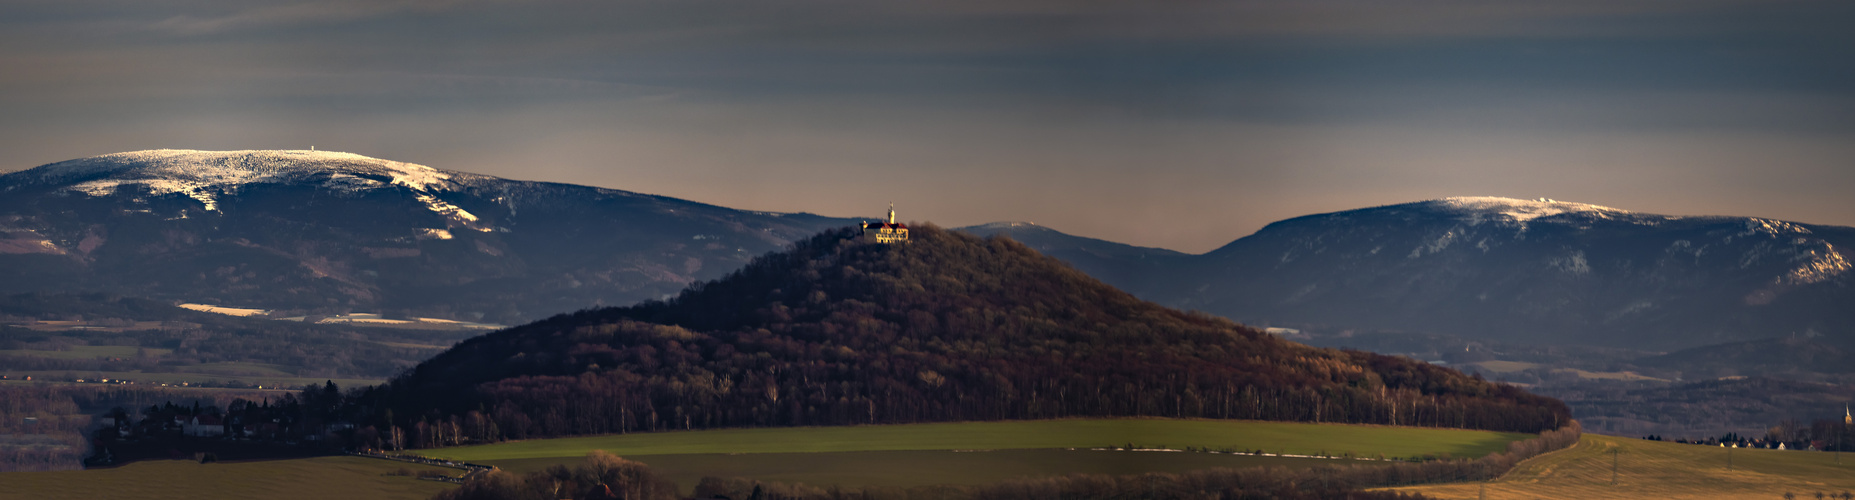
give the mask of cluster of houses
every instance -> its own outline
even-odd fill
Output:
[[[1730,436],[1726,438],[1688,439],[1677,439],[1671,442],[1689,444],[1735,448],[1748,448],[1790,450],[1823,451],[1830,449],[1831,441],[1822,439],[1787,441],[1766,438],[1752,439],[1744,439]],[[1644,438],[1650,440],[1664,440],[1657,436],[1652,435]]]
[[[0,374],[0,381],[13,380],[51,382],[71,382],[81,384],[94,384],[127,385],[142,384],[163,387],[199,387],[249,389],[274,389],[279,388],[277,384],[254,383],[237,380],[210,380],[202,382],[143,382],[127,379],[115,379],[98,376],[82,378],[68,375],[63,377],[51,376],[52,377],[27,375]]]
[[[1790,439],[1779,439],[1771,437],[1759,438],[1744,438],[1732,433],[1718,438],[1694,439],[1677,439],[1670,441],[1675,443],[1734,448],[1748,448],[1809,451],[1855,451],[1855,433],[1845,429],[1842,433],[1830,432],[1817,436],[1809,436]],[[1643,437],[1647,440],[1666,441],[1661,436],[1651,435]]]
[[[337,401],[327,402],[314,400],[309,395],[324,391],[305,391],[305,397],[298,399],[292,393],[276,403],[268,400],[257,402],[235,400],[223,410],[215,406],[177,405],[171,402],[142,409],[137,421],[127,409],[118,408],[98,418],[97,444],[101,446],[112,442],[171,437],[266,441],[290,443],[316,442],[328,440],[354,427],[349,420],[333,415],[339,399],[331,384],[328,390]]]

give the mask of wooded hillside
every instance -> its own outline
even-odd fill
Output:
[[[720,280],[698,284],[672,300],[565,315],[468,340],[366,395],[381,417],[405,429],[409,448],[498,439],[693,428],[854,424],[1114,416],[1160,416],[1389,424],[1537,432],[1556,428],[1571,419],[1564,403],[1417,361],[1368,353],[1304,347],[1210,315],[1177,311],[1137,299],[1007,238],[979,238],[929,226],[916,229],[906,245],[868,243],[850,229],[824,232],[784,252],[769,254]]]

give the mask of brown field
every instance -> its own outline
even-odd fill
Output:
[[[1600,379],[1626,381],[1652,380],[1656,381],[1669,382],[1669,380],[1641,375],[1633,371],[1603,372],[1596,372],[1579,369],[1565,368],[1553,368],[1537,363],[1497,360],[1463,363],[1463,367],[1471,367],[1495,374],[1504,374],[1545,367],[1552,370],[1572,372],[1584,379]]]
[[[1781,499],[1787,491],[1799,498],[1815,498],[1815,493],[1835,494],[1855,490],[1855,453],[1840,457],[1824,452],[1748,449],[1731,450],[1733,469],[1727,471],[1728,449],[1722,448],[1586,434],[1574,447],[1527,460],[1504,476],[1485,485],[1485,499],[1587,499],[1610,498],[1704,499]],[[1455,483],[1449,484],[1396,488],[1444,499],[1474,499],[1483,497],[1481,483]],[[1613,450],[1616,467],[1616,484],[1612,484]]]
[[[460,470],[358,457],[322,457],[303,459],[201,464],[190,460],[165,460],[137,462],[114,468],[47,472],[0,472],[0,500],[174,499],[179,500],[228,499],[289,500],[293,499],[386,500],[425,499],[454,485],[389,474],[403,467],[414,474],[430,470],[458,476]]]
[[[46,332],[78,331],[119,333],[130,331],[155,330],[161,328],[163,323],[159,321],[136,321],[133,326],[104,326],[93,324],[87,321],[49,320],[45,321],[31,321],[6,323],[10,325],[35,331]]]
[[[28,350],[14,349],[0,350],[0,355],[41,357],[59,359],[90,359],[116,357],[121,358],[135,358],[140,353],[144,352],[152,356],[159,356],[171,353],[172,349],[158,348],[146,348],[134,346],[73,346],[68,350],[59,351],[49,350]]]

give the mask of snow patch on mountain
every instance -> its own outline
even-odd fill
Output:
[[[1584,251],[1580,250],[1563,257],[1556,257],[1549,260],[1549,265],[1563,272],[1576,275],[1588,275],[1591,271],[1590,267],[1585,255]]]
[[[1793,269],[1779,280],[1782,284],[1803,285],[1823,282],[1847,272],[1854,266],[1838,251],[1827,242],[1820,242],[1821,246],[1800,252],[1793,261],[1802,261],[1801,265]]]
[[[999,221],[973,226],[972,229],[1006,229],[1030,227],[1031,228],[1041,228],[1034,223],[1021,221]]]
[[[441,200],[431,194],[419,194],[416,199],[427,206],[432,212],[445,216],[458,225],[482,232],[491,232],[493,228],[483,225],[477,217],[457,206]]]
[[[448,240],[455,238],[448,230],[432,228],[420,228],[415,230],[415,236],[421,240],[429,239]]]
[[[1474,226],[1492,216],[1502,216],[1516,222],[1525,222],[1540,218],[1569,213],[1588,213],[1600,215],[1629,214],[1625,210],[1589,204],[1559,201],[1548,199],[1525,200],[1500,197],[1451,197],[1419,203],[1457,213]]]
[[[1746,227],[1744,231],[1727,238],[1728,243],[1735,238],[1739,238],[1758,235],[1763,235],[1775,237],[1789,235],[1812,234],[1809,229],[1789,222],[1758,218],[1748,218],[1745,223]]]
[[[350,153],[323,151],[278,150],[217,151],[175,150],[149,150],[105,155],[50,164],[7,175],[43,183],[71,183],[65,189],[94,196],[109,196],[126,186],[139,186],[152,194],[181,194],[199,200],[209,212],[218,210],[216,195],[250,184],[263,183],[292,183],[317,180],[325,187],[349,192],[393,186],[404,187],[416,192],[427,193],[455,188],[460,174],[415,164],[378,159]],[[430,205],[434,211],[450,216],[441,205]]]
[[[1434,254],[1439,253],[1446,249],[1460,237],[1463,235],[1461,228],[1459,227],[1443,232],[1443,234],[1428,242],[1413,249],[1407,258],[1414,259],[1422,256],[1426,254]]]

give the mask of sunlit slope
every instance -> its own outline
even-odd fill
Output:
[[[1731,449],[1732,470],[1727,470],[1728,449],[1587,434],[1572,448],[1528,460],[1503,477],[1486,485],[1486,499],[1702,498],[1780,498],[1787,492],[1814,499],[1814,492],[1836,493],[1855,489],[1855,454],[1846,454],[1838,464],[1833,453],[1750,449]],[[1442,499],[1478,499],[1479,483],[1458,483],[1454,484],[1401,488]],[[1616,485],[1612,485],[1613,450],[1616,467]]]

